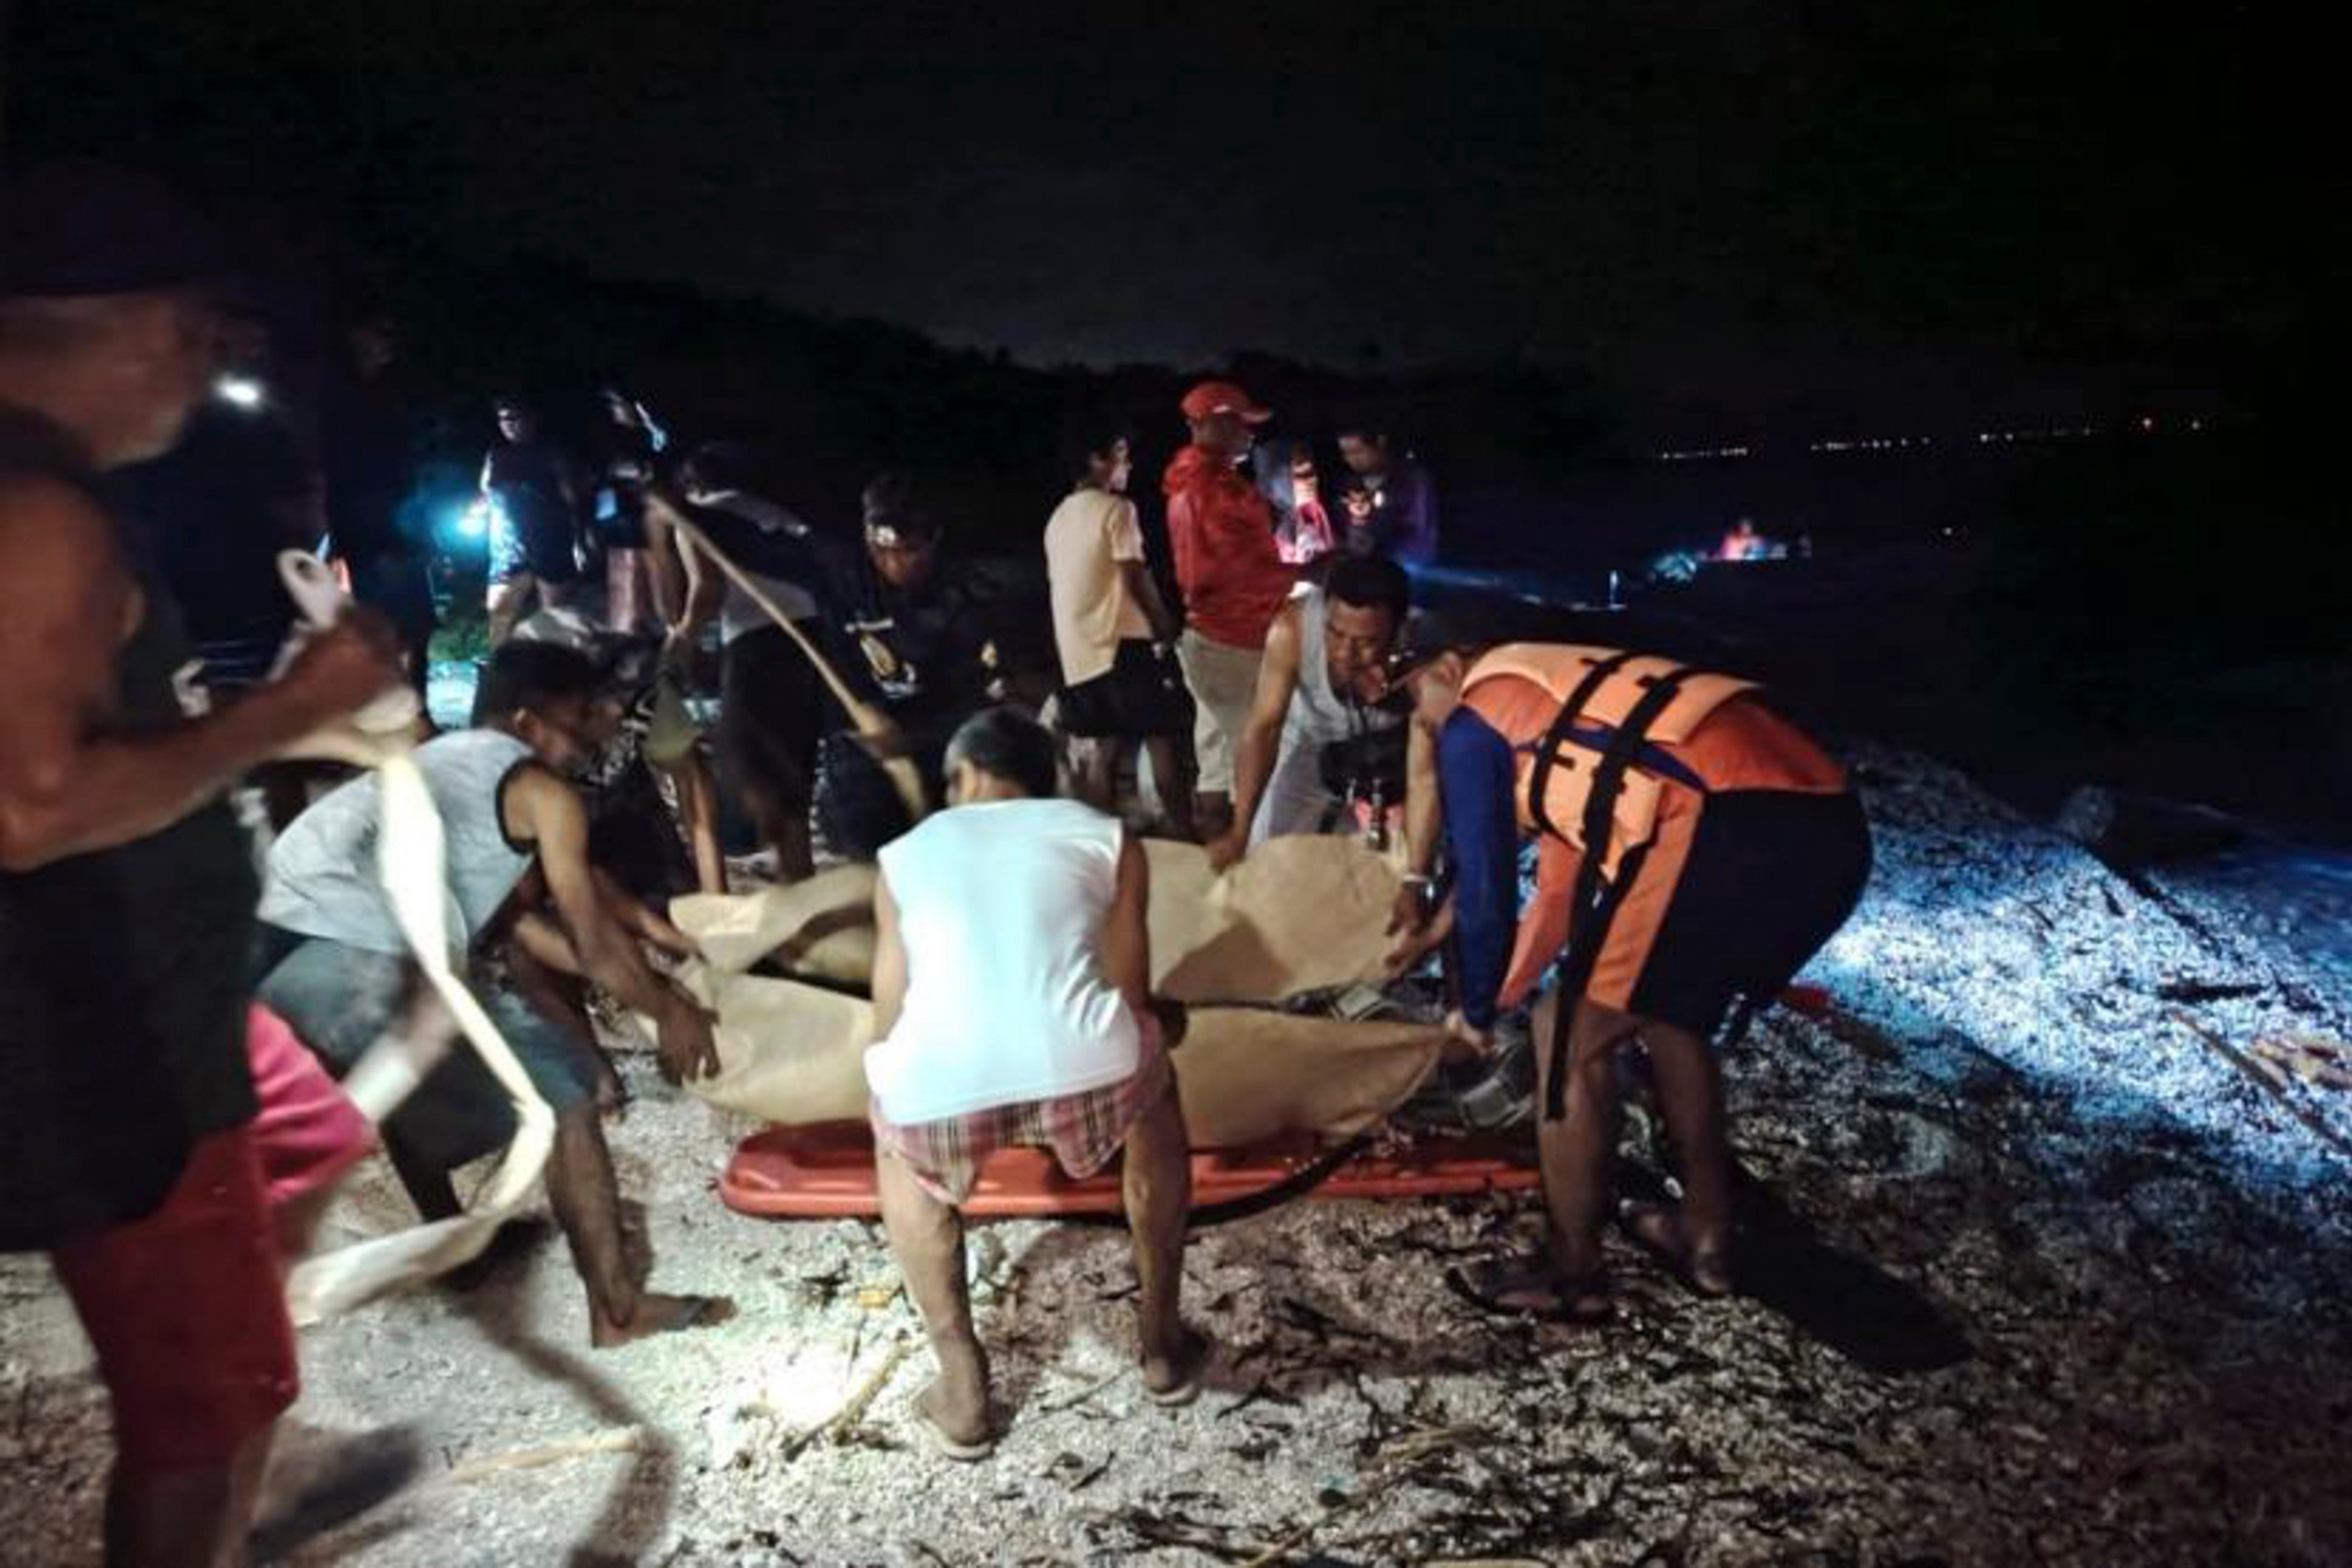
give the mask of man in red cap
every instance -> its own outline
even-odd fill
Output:
[[[1204,836],[1213,838],[1230,823],[1235,747],[1251,709],[1269,628],[1293,591],[1297,570],[1282,561],[1274,537],[1275,519],[1265,500],[1239,471],[1255,444],[1254,427],[1272,417],[1235,384],[1212,380],[1192,387],[1180,404],[1192,439],[1172,460],[1163,478],[1172,552],[1188,624],[1179,643],[1180,662],[1196,705],[1194,737],[1199,768],[1196,819]]]

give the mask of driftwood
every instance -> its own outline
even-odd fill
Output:
[[[1244,1564],[1244,1568],[1272,1568],[1303,1547],[1316,1532],[1344,1514],[1380,1497],[1430,1460],[1486,1440],[1486,1433],[1475,1427],[1450,1427],[1407,1433],[1383,1447],[1380,1460],[1353,1490],[1324,1507],[1321,1512],[1292,1529]]]
[[[509,1471],[539,1468],[578,1457],[636,1451],[646,1444],[646,1433],[641,1427],[628,1427],[464,1462],[451,1468],[447,1479],[457,1483],[469,1483]]]
[[[827,1437],[836,1445],[846,1442],[876,1398],[916,1347],[910,1337],[901,1337],[892,1344],[876,1367],[831,1416],[797,1435],[786,1446],[783,1457],[788,1463],[820,1437]]]
[[[2196,1036],[2202,1043],[2224,1059],[2284,1109],[2339,1154],[2352,1158],[2352,1140],[2329,1124],[2325,1119],[2290,1096],[2277,1074],[2277,1070],[2256,1061],[2182,1011],[2177,1009],[2167,1015]]]

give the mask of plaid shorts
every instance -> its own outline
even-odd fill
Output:
[[[1137,1071],[1117,1083],[1079,1093],[993,1107],[959,1116],[905,1125],[890,1124],[870,1104],[869,1116],[877,1151],[891,1154],[908,1166],[925,1192],[954,1206],[968,1197],[986,1159],[1003,1146],[1050,1147],[1064,1172],[1078,1180],[1100,1172],[1121,1150],[1129,1129],[1155,1106],[1172,1083],[1172,1074],[1154,1031],[1147,1031]]]

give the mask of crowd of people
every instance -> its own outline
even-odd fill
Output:
[[[1362,832],[1403,864],[1393,967],[1444,963],[1460,1051],[1490,1051],[1498,1017],[1538,992],[1538,1140],[1553,1231],[1544,1256],[1497,1260],[1468,1282],[1494,1308],[1605,1320],[1600,1247],[1627,1061],[1643,1060],[1683,1166],[1684,1203],[1628,1223],[1702,1291],[1734,1283],[1718,1052],[1727,1020],[1769,998],[1852,909],[1868,864],[1868,835],[1841,768],[1744,683],[1618,648],[1508,643],[1412,606],[1413,572],[1438,550],[1429,472],[1364,423],[1335,432],[1348,477],[1333,511],[1307,441],[1257,441],[1272,414],[1231,382],[1209,380],[1169,413],[1190,437],[1164,470],[1165,559],[1129,495],[1133,435],[1109,420],[1073,430],[1066,495],[1040,508],[1052,640],[955,534],[934,484],[887,472],[863,487],[855,534],[822,528],[762,487],[759,455],[723,442],[678,445],[636,399],[609,392],[606,449],[583,462],[555,441],[529,399],[503,397],[478,484],[491,523],[490,643],[469,726],[418,736],[414,756],[443,821],[456,956],[556,1120],[546,1191],[584,1287],[591,1343],[608,1348],[720,1316],[715,1296],[655,1293],[629,1263],[604,1118],[623,1097],[590,1006],[598,993],[650,1023],[673,1083],[715,1069],[712,1020],[667,975],[694,945],[663,914],[672,894],[728,889],[727,822],[747,822],[782,881],[844,859],[878,865],[871,1113],[886,1228],[940,1364],[916,1413],[944,1454],[984,1455],[998,1425],[965,1289],[958,1207],[992,1149],[1042,1144],[1081,1176],[1124,1155],[1145,1391],[1172,1404],[1197,1392],[1209,1343],[1179,1316],[1190,1166],[1169,1067],[1184,1019],[1150,996],[1146,832],[1198,841],[1219,868],[1279,835]],[[381,317],[357,322],[322,411],[316,478],[273,453],[266,537],[292,545],[324,536],[360,606],[279,650],[251,579],[275,553],[217,562],[189,532],[226,504],[158,462],[204,418],[224,338],[203,226],[163,193],[110,172],[69,168],[13,207],[0,322],[0,653],[23,678],[0,754],[0,1231],[56,1259],[112,1393],[121,1455],[106,1519],[117,1563],[235,1563],[259,1495],[272,1425],[298,1387],[281,1282],[306,1211],[377,1140],[425,1218],[457,1212],[450,1172],[514,1135],[513,1106],[461,1047],[378,1129],[358,1119],[333,1083],[379,1036],[436,1028],[374,862],[383,800],[375,779],[288,770],[390,685],[423,679],[434,612],[389,371],[399,337]],[[172,561],[204,559],[192,597],[238,577],[235,604],[191,603],[227,633],[191,650],[168,587]],[[270,776],[267,826],[231,814],[231,791]],[[700,735],[692,697],[716,691],[716,723]],[[1538,873],[1523,909],[1517,861],[1531,845]]]

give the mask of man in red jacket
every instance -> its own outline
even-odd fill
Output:
[[[1230,821],[1235,747],[1249,714],[1269,628],[1296,584],[1296,570],[1279,559],[1270,507],[1240,470],[1255,443],[1254,428],[1272,416],[1231,382],[1211,381],[1196,385],[1181,402],[1192,438],[1171,463],[1163,480],[1172,554],[1188,623],[1178,646],[1181,664],[1197,707],[1194,736],[1199,772],[1196,820],[1204,837],[1214,838]]]

